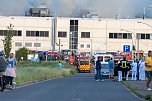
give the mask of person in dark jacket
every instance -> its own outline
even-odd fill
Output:
[[[100,57],[98,57],[98,60],[96,62],[96,72],[95,77],[96,81],[102,80],[101,69],[101,64]]]
[[[0,52],[0,70],[1,74],[3,71],[4,73],[7,67],[7,63],[4,57],[3,56],[3,52]]]

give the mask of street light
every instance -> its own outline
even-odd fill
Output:
[[[144,7],[143,18],[144,20],[146,17],[146,8],[152,8],[152,5],[151,5]]]
[[[152,26],[146,23],[140,21],[136,22],[139,23],[144,24],[152,28]]]
[[[140,22],[136,22],[142,24],[143,24],[150,27],[151,29],[152,27],[152,26],[144,22],[138,21]],[[138,41],[139,39],[139,33],[138,35]],[[139,46],[139,41],[138,44]],[[152,6],[151,5],[151,7],[152,7]]]
[[[60,38],[59,40],[59,62],[60,60]]]

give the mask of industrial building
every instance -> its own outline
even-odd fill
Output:
[[[60,49],[68,49],[75,50],[83,52],[108,52],[123,51],[123,45],[131,45],[129,46],[135,45],[136,49],[142,50],[146,52],[152,49],[152,19],[109,19],[94,17],[90,17],[88,18],[84,17],[80,18],[62,17],[42,17],[20,16],[0,16],[0,50],[3,50],[3,44],[4,34],[7,29],[7,27],[11,24],[15,26],[13,28],[15,32],[12,43],[13,47],[12,48],[12,52],[16,52],[14,51],[17,50],[22,47],[26,47],[30,49],[31,50],[44,50],[42,51],[51,50],[59,50],[59,38],[60,40]],[[41,16],[38,12],[33,16]],[[43,14],[41,15],[49,14],[44,12],[41,12]],[[33,8],[33,12],[37,12],[34,10]]]

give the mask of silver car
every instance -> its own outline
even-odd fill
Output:
[[[101,66],[102,64],[101,73],[103,75],[109,75],[109,69],[107,61],[106,63],[102,63]]]

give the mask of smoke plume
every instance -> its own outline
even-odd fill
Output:
[[[150,17],[152,18],[152,8],[147,7],[150,5],[152,5],[152,0],[0,0],[1,1],[0,6],[0,15],[3,16],[22,16],[26,13],[24,12],[27,11],[32,7],[38,7],[41,5],[45,5],[49,8],[51,12],[55,12],[56,16],[69,16],[76,17],[80,16],[80,11],[83,10],[88,10],[97,12],[100,17],[105,18],[114,18],[117,16],[120,18],[130,18],[141,17],[143,16],[144,8],[145,8],[147,18]]]

